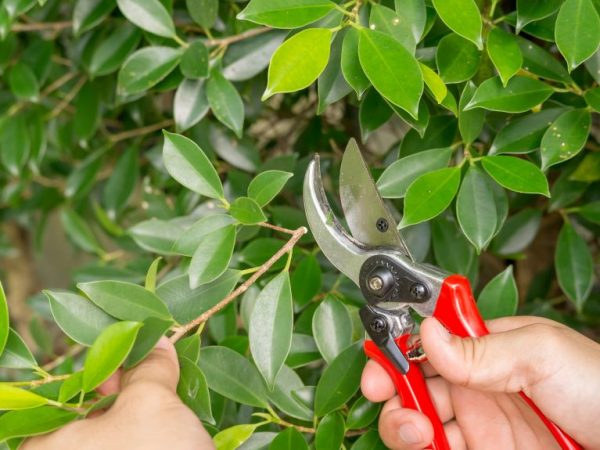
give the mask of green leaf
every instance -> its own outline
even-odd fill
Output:
[[[582,206],[577,209],[577,213],[588,221],[596,223],[600,223],[600,201],[595,201]]]
[[[392,117],[393,111],[375,89],[368,89],[361,101],[359,107],[359,123],[362,140],[366,141],[373,132],[378,129]],[[405,114],[410,117],[406,112]]]
[[[466,110],[479,107],[489,110],[512,113],[518,113],[527,111],[539,105],[549,98],[553,94],[553,89],[547,84],[537,80],[527,77],[515,76],[504,87],[498,76],[483,82],[477,89],[472,99],[465,107]]]
[[[596,152],[587,153],[583,159],[579,164],[572,174],[570,175],[569,180],[585,182],[592,182],[600,180],[600,153]]]
[[[109,218],[115,220],[118,214],[123,211],[133,194],[136,187],[139,175],[139,156],[136,148],[129,148],[117,161],[110,177],[104,188],[103,197],[103,203]]]
[[[464,39],[456,34],[450,33],[442,38],[438,44],[436,52],[436,63],[440,76],[445,83],[456,83],[465,81],[470,79],[476,74],[480,64],[481,57],[481,53],[474,44]]]
[[[37,366],[35,358],[23,340],[16,331],[10,329],[4,350],[0,355],[0,367],[16,369],[31,369]]]
[[[342,45],[341,58],[341,71],[348,84],[356,91],[359,100],[370,85],[369,81],[361,67],[358,55],[359,37],[361,36],[357,28],[349,28],[344,37]]]
[[[303,382],[295,371],[284,365],[279,372],[276,378],[274,386],[272,391],[268,393],[269,399],[274,405],[286,414],[301,420],[310,421],[313,419],[313,413],[308,407],[294,397],[294,392],[305,387]]]
[[[219,4],[218,0],[186,0],[186,6],[193,20],[201,26],[208,29],[213,27],[218,17]]]
[[[223,59],[223,68],[222,72],[225,77],[231,81],[242,81],[247,80],[255,76],[261,72],[267,67],[272,56],[275,51],[283,41],[287,34],[285,31],[271,30],[271,31],[251,37],[230,45]]]
[[[267,408],[267,395],[260,374],[252,363],[235,351],[225,347],[210,346],[202,348],[199,366],[206,378],[209,388],[224,396],[242,404],[263,408]]]
[[[227,268],[231,260],[236,239],[236,229],[235,225],[231,224],[206,234],[199,244],[193,255],[188,271],[190,283],[190,288],[194,289],[199,286],[213,281],[222,275]]]
[[[573,301],[577,310],[581,312],[594,284],[594,267],[593,258],[588,243],[578,234],[570,223],[565,222],[558,237],[555,255],[555,265],[558,281],[561,288],[568,298]]]
[[[73,168],[66,180],[66,185],[64,193],[67,198],[77,198],[82,197],[87,194],[95,182],[97,173],[99,172],[103,162],[102,154],[96,153],[92,153],[77,166]]]
[[[341,70],[341,54],[343,41],[347,30],[344,30],[336,34],[331,47],[329,60],[324,70],[320,75],[317,82],[318,103],[317,114],[322,114],[328,106],[340,100],[352,91],[352,88],[346,81]]]
[[[83,372],[79,371],[72,374],[61,384],[59,394],[58,401],[63,403],[67,402],[73,398],[81,392],[82,386],[82,382]]]
[[[158,274],[158,268],[163,257],[157,257],[151,264],[146,273],[144,287],[147,290],[152,293],[155,293],[156,287],[156,282]]]
[[[10,439],[29,436],[33,436],[47,433],[60,428],[76,419],[79,415],[77,412],[46,406],[18,411],[13,411],[0,416],[0,442]]]
[[[251,225],[263,222],[267,219],[259,204],[254,199],[247,197],[238,197],[230,207],[229,212],[236,220],[245,225]]]
[[[177,393],[183,403],[193,411],[200,420],[213,424],[215,423],[212,413],[210,396],[207,383],[204,375],[195,363],[187,358],[184,357],[179,359],[180,367],[180,376],[177,388]]]
[[[254,361],[270,389],[272,390],[277,376],[289,353],[291,345],[293,326],[293,307],[289,276],[288,272],[284,271],[271,280],[263,289],[257,299],[251,314],[248,333],[250,342],[250,348]]]
[[[567,71],[561,62],[551,53],[534,43],[530,40],[518,37],[518,41],[523,57],[523,69],[543,78],[555,81],[563,82],[568,84],[573,83]]]
[[[516,157],[506,156],[487,156],[482,159],[483,167],[494,180],[502,186],[513,191],[523,193],[537,193],[549,197],[548,182],[546,178],[539,168],[530,162]]]
[[[502,272],[494,277],[484,288],[480,293],[477,304],[483,318],[487,320],[505,316],[512,316],[516,314],[518,303],[518,293],[516,283],[513,274],[513,266],[511,265]]]
[[[383,443],[380,438],[378,432],[375,430],[371,429],[364,434],[352,445],[351,450],[386,450],[387,448]]]
[[[21,114],[18,114],[0,121],[0,156],[3,164],[11,175],[18,176],[29,158],[31,147],[30,133],[27,127],[25,116]]]
[[[245,424],[241,425],[236,425],[225,429],[216,434],[213,438],[213,442],[217,450],[236,450],[246,441],[251,437],[258,425],[254,424]]]
[[[369,19],[369,29],[376,30],[388,34],[397,40],[412,54],[414,54],[416,42],[411,25],[406,19],[398,14],[394,10],[378,4],[372,4]]]
[[[89,72],[92,77],[96,77],[111,74],[119,69],[127,58],[138,46],[141,36],[140,31],[126,22],[118,25],[104,40],[100,41],[93,51],[88,68]],[[110,2],[99,0],[105,4]]]
[[[100,119],[100,100],[97,89],[92,83],[88,82],[82,88],[77,96],[75,103],[76,113],[73,121],[74,131],[77,137],[84,142],[89,140],[96,133]]]
[[[537,234],[540,226],[542,211],[531,208],[526,208],[511,216],[506,222],[494,240],[492,247],[494,253],[504,256],[514,256],[529,246]]]
[[[352,344],[352,320],[348,311],[341,301],[331,296],[327,296],[320,304],[313,315],[312,326],[313,335],[319,351],[325,360],[330,364],[334,361],[336,357]]]
[[[423,80],[421,70],[415,58],[395,39],[383,33],[368,29],[361,29],[359,41],[359,57],[360,63],[367,77],[382,96],[393,104],[403,109],[416,119],[418,118],[419,101],[423,91]]]
[[[475,109],[467,111],[464,110],[465,106],[469,103],[476,89],[475,83],[471,82],[466,83],[461,95],[459,102],[459,115],[458,113],[459,130],[462,138],[465,143],[471,143],[478,138],[483,128],[485,120],[485,111],[480,109]]]
[[[99,254],[103,254],[103,251],[99,243],[89,227],[82,217],[78,215],[74,210],[61,210],[61,220],[64,230],[67,235],[77,246],[86,251]]]
[[[16,97],[23,100],[35,102],[39,99],[39,84],[34,72],[28,65],[22,62],[17,62],[10,71],[8,75],[8,83],[13,94]]]
[[[427,18],[426,6],[424,0],[395,0],[395,9],[398,14],[405,18],[405,19],[410,25],[414,37],[415,43],[420,41],[424,31]]]
[[[262,97],[263,101],[277,93],[294,92],[305,88],[314,82],[325,68],[330,57],[330,44],[332,33],[330,29],[318,28],[308,28],[296,34],[284,42],[273,54],[269,68],[267,87]]]
[[[175,49],[170,47],[152,46],[137,50],[126,59],[121,68],[118,75],[118,92],[123,95],[132,95],[141,93],[151,88],[170,74],[179,63],[182,53],[180,49]]]
[[[180,135],[171,133],[164,131],[163,160],[169,174],[181,184],[191,190],[205,196],[212,198],[220,199],[224,198],[223,188],[219,176],[210,161],[200,147],[190,139]]]
[[[533,151],[539,147],[545,131],[559,115],[563,113],[565,109],[559,108],[550,108],[515,119],[510,122],[496,134],[491,146],[489,153],[490,155],[506,153],[525,153]]]
[[[309,24],[323,17],[328,13],[335,8],[335,4],[328,0],[251,0],[246,7],[237,16],[237,20],[247,20],[252,22],[277,28],[298,28]]]
[[[556,119],[543,135],[541,143],[542,168],[544,169],[572,158],[578,154],[583,148],[587,141],[591,126],[591,116],[590,112],[584,109],[578,109],[565,112]]]
[[[72,20],[73,26],[73,33],[77,36],[101,23],[112,11],[116,5],[113,0],[77,0],[77,1],[73,9],[73,16]]]
[[[156,293],[167,305],[173,316],[178,323],[186,323],[194,319],[214,306],[221,300],[231,292],[241,277],[240,271],[229,270],[216,280],[192,290],[189,286],[189,276],[186,274],[177,276],[158,286]]]
[[[596,87],[589,90],[585,92],[584,97],[586,101],[587,104],[593,108],[595,112],[600,112],[600,87]]]
[[[82,388],[84,392],[90,392],[109,378],[122,364],[132,348],[142,323],[126,321],[113,324],[103,330],[88,351],[84,364],[84,371],[82,381]]]
[[[206,84],[206,93],[209,104],[213,113],[219,121],[233,131],[240,139],[243,131],[244,113],[244,105],[240,95],[232,83],[224,78],[221,72],[217,70],[213,70]]]
[[[365,397],[361,396],[353,404],[348,414],[346,421],[347,427],[350,429],[358,429],[367,427],[377,418],[381,409],[381,403],[373,403],[366,399]]]
[[[52,291],[45,290],[44,293],[49,301],[53,318],[65,334],[75,341],[83,345],[90,346],[107,326],[112,325],[116,320],[86,298],[68,292]]]
[[[569,71],[571,71],[593,55],[600,45],[600,20],[596,8],[591,0],[565,0],[560,9],[557,17],[555,31],[555,37],[556,45],[567,62]]]
[[[33,408],[48,404],[49,400],[35,393],[4,383],[0,383],[0,410],[20,410]]]
[[[482,27],[482,19],[478,8],[474,0],[432,0],[433,5],[442,21],[454,32],[474,43],[480,50],[483,49],[483,42],[481,37]]]
[[[152,218],[146,221],[140,222],[128,230],[129,234],[140,247],[151,252],[162,254],[172,254],[172,249],[176,239],[184,232],[185,228],[178,223],[173,221],[165,221]]]
[[[283,188],[287,182],[293,175],[292,173],[278,170],[267,170],[257,175],[251,182],[248,187],[248,196],[257,202],[262,207],[266,206]]]
[[[456,215],[461,228],[468,239],[475,247],[478,253],[487,247],[495,233],[497,222],[497,213],[493,191],[493,183],[486,173],[481,170],[477,165],[471,165],[464,179],[457,197],[456,208]]]
[[[325,450],[341,448],[344,439],[345,431],[345,425],[343,416],[338,412],[334,412],[325,416],[319,423],[315,436],[315,450]]]
[[[401,228],[428,220],[438,215],[448,207],[457,193],[461,176],[459,167],[452,167],[440,169],[422,175],[413,182],[408,188],[406,195],[404,211],[404,215],[399,226]]]
[[[315,412],[317,416],[321,417],[339,408],[351,398],[359,388],[361,373],[366,361],[361,343],[357,342],[349,347],[337,356],[325,370],[318,382],[315,397]]]
[[[204,44],[198,40],[191,43],[183,54],[180,64],[180,69],[182,73],[186,78],[193,79],[206,78],[209,73],[209,55],[208,50]]]
[[[108,280],[106,281],[95,281],[84,283],[80,283],[76,286],[89,297],[92,302],[109,314],[119,319],[124,320],[143,321],[149,317],[153,317],[168,320],[172,318],[166,306],[159,297],[140,286],[132,283],[114,280]]]
[[[523,57],[517,40],[514,35],[503,30],[495,26],[490,32],[487,39],[487,48],[488,54],[500,76],[503,85],[506,86],[508,82],[520,69],[523,63]]]
[[[226,226],[234,223],[234,219],[230,215],[222,214],[215,214],[204,217],[199,220],[186,230],[177,240],[173,246],[173,250],[176,252],[186,256],[192,256],[200,244],[205,238],[206,235]]]
[[[206,85],[204,80],[195,80],[185,79],[179,86],[175,94],[173,107],[175,123],[178,131],[183,132],[197,124],[208,112],[210,108],[206,93]]]
[[[429,89],[433,95],[437,103],[441,103],[446,97],[448,93],[447,87],[437,73],[423,63],[419,63],[422,73],[424,82]]]
[[[126,369],[133,367],[139,363],[152,351],[159,340],[173,324],[173,320],[165,320],[153,317],[148,317],[144,322],[138,334],[135,342],[123,366]]]
[[[271,443],[268,448],[270,450],[308,450],[309,448],[302,434],[293,427],[290,427],[279,433]]]
[[[9,324],[10,326],[9,316],[8,305],[4,289],[2,284],[0,281],[0,355],[2,355],[8,339],[9,333]]]
[[[316,257],[313,255],[306,255],[299,263],[291,276],[292,297],[295,304],[301,307],[307,304],[317,295],[321,292],[322,282],[322,276],[320,267]]]
[[[475,278],[477,271],[477,263],[478,259],[474,247],[470,245],[463,233],[453,219],[451,215],[443,215],[434,219],[431,223],[431,233],[433,248],[436,264],[445,271],[452,273],[460,273],[466,275],[471,279]]]
[[[564,0],[517,0],[517,22],[516,27],[517,33],[529,23],[548,17],[557,11],[560,7]]]
[[[118,7],[124,16],[131,22],[144,30],[162,37],[173,38],[176,34],[173,19],[163,4],[158,0],[117,0]]]

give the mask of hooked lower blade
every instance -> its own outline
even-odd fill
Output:
[[[340,174],[340,190],[341,204],[344,211],[348,226],[354,238],[367,246],[378,247],[393,247],[398,249],[410,259],[413,259],[407,246],[398,231],[396,222],[386,207],[378,191],[370,172],[355,140],[351,139],[347,146],[342,159]]]

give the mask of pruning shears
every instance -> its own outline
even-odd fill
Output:
[[[351,236],[344,228],[334,214],[326,197],[322,182],[318,155],[310,162],[305,176],[303,192],[305,211],[310,229],[322,252],[337,269],[359,286],[367,304],[360,310],[361,321],[370,339],[365,340],[364,348],[366,355],[380,364],[390,376],[405,407],[417,410],[428,416],[434,426],[434,439],[431,445],[431,450],[450,450],[443,426],[431,399],[422,373],[419,367],[419,348],[409,340],[415,325],[411,310],[422,317],[435,317],[452,333],[461,337],[479,337],[489,333],[476,305],[469,282],[466,278],[460,275],[451,275],[436,267],[414,261],[408,248],[397,229],[396,222],[380,196],[369,170],[355,141],[351,139],[342,158],[339,184],[341,203]],[[548,419],[524,393],[519,395],[539,416],[563,450],[580,450],[581,446]]]

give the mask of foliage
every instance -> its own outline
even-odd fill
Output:
[[[328,0],[76,0],[3,0],[0,7],[0,133],[2,250],[8,299],[0,292],[0,407],[0,448],[18,448],[23,437],[51,431],[112,400],[93,392],[119,366],[131,367],[140,362],[164,333],[175,342],[183,371],[177,393],[214,435],[218,449],[299,448],[384,448],[374,430],[379,409],[357,393],[364,358],[358,309],[364,302],[358,289],[329,266],[306,231],[301,199],[302,176],[313,151],[321,152],[328,187],[336,189],[341,151],[350,136],[359,138],[383,196],[402,214],[401,227],[415,258],[470,277],[486,318],[522,313],[546,315],[594,335],[600,322],[600,298],[595,280],[600,220],[600,153],[592,123],[600,107],[600,4],[592,0],[521,1],[475,0],[354,0],[338,3]],[[50,289],[41,294],[30,262],[56,216],[70,242],[91,261],[75,269],[68,290]],[[22,313],[26,296],[34,317]]]

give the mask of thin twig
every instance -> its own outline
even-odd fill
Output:
[[[72,27],[72,21],[62,21],[60,22],[50,22],[40,23],[36,22],[32,23],[19,23],[15,24],[11,27],[11,31],[18,33],[19,32],[44,31],[60,31]]]
[[[68,351],[64,354],[42,366],[43,371],[50,371],[54,369],[64,362],[67,358],[75,356],[86,348],[82,345],[75,345],[70,347]]]
[[[35,380],[24,381],[10,382],[6,383],[12,386],[24,386],[33,387],[51,383],[57,381],[65,380],[71,376],[71,374],[65,374],[61,375],[53,375],[48,377],[42,378]]]
[[[192,321],[174,330],[174,334],[170,338],[171,342],[175,343],[187,333],[197,326],[207,321],[213,315],[220,311],[240,295],[242,294],[273,266],[280,258],[291,250],[305,233],[308,231],[306,227],[300,227],[294,231],[291,237],[285,245],[279,250],[250,277],[242,284],[217,304]]]
[[[120,142],[120,141],[152,133],[161,129],[170,127],[174,124],[174,120],[170,119],[166,119],[158,123],[135,129],[131,130],[124,131],[116,134],[110,135],[109,140],[113,143]]]
[[[58,116],[71,102],[75,97],[79,91],[83,86],[87,80],[84,75],[76,84],[67,94],[63,100],[52,110],[48,116],[48,120]]]
[[[205,42],[206,45],[211,46],[227,46],[233,43],[241,41],[267,32],[271,30],[271,28],[265,27],[259,28],[254,28],[239,34],[223,38],[210,39]]]
[[[297,230],[293,230],[274,225],[267,222],[263,222],[258,224],[259,226],[281,232],[286,234],[293,235],[296,231]]]
[[[46,96],[53,92],[65,84],[78,75],[78,72],[74,71],[66,73],[57,79],[49,85],[42,91],[42,96]]]

